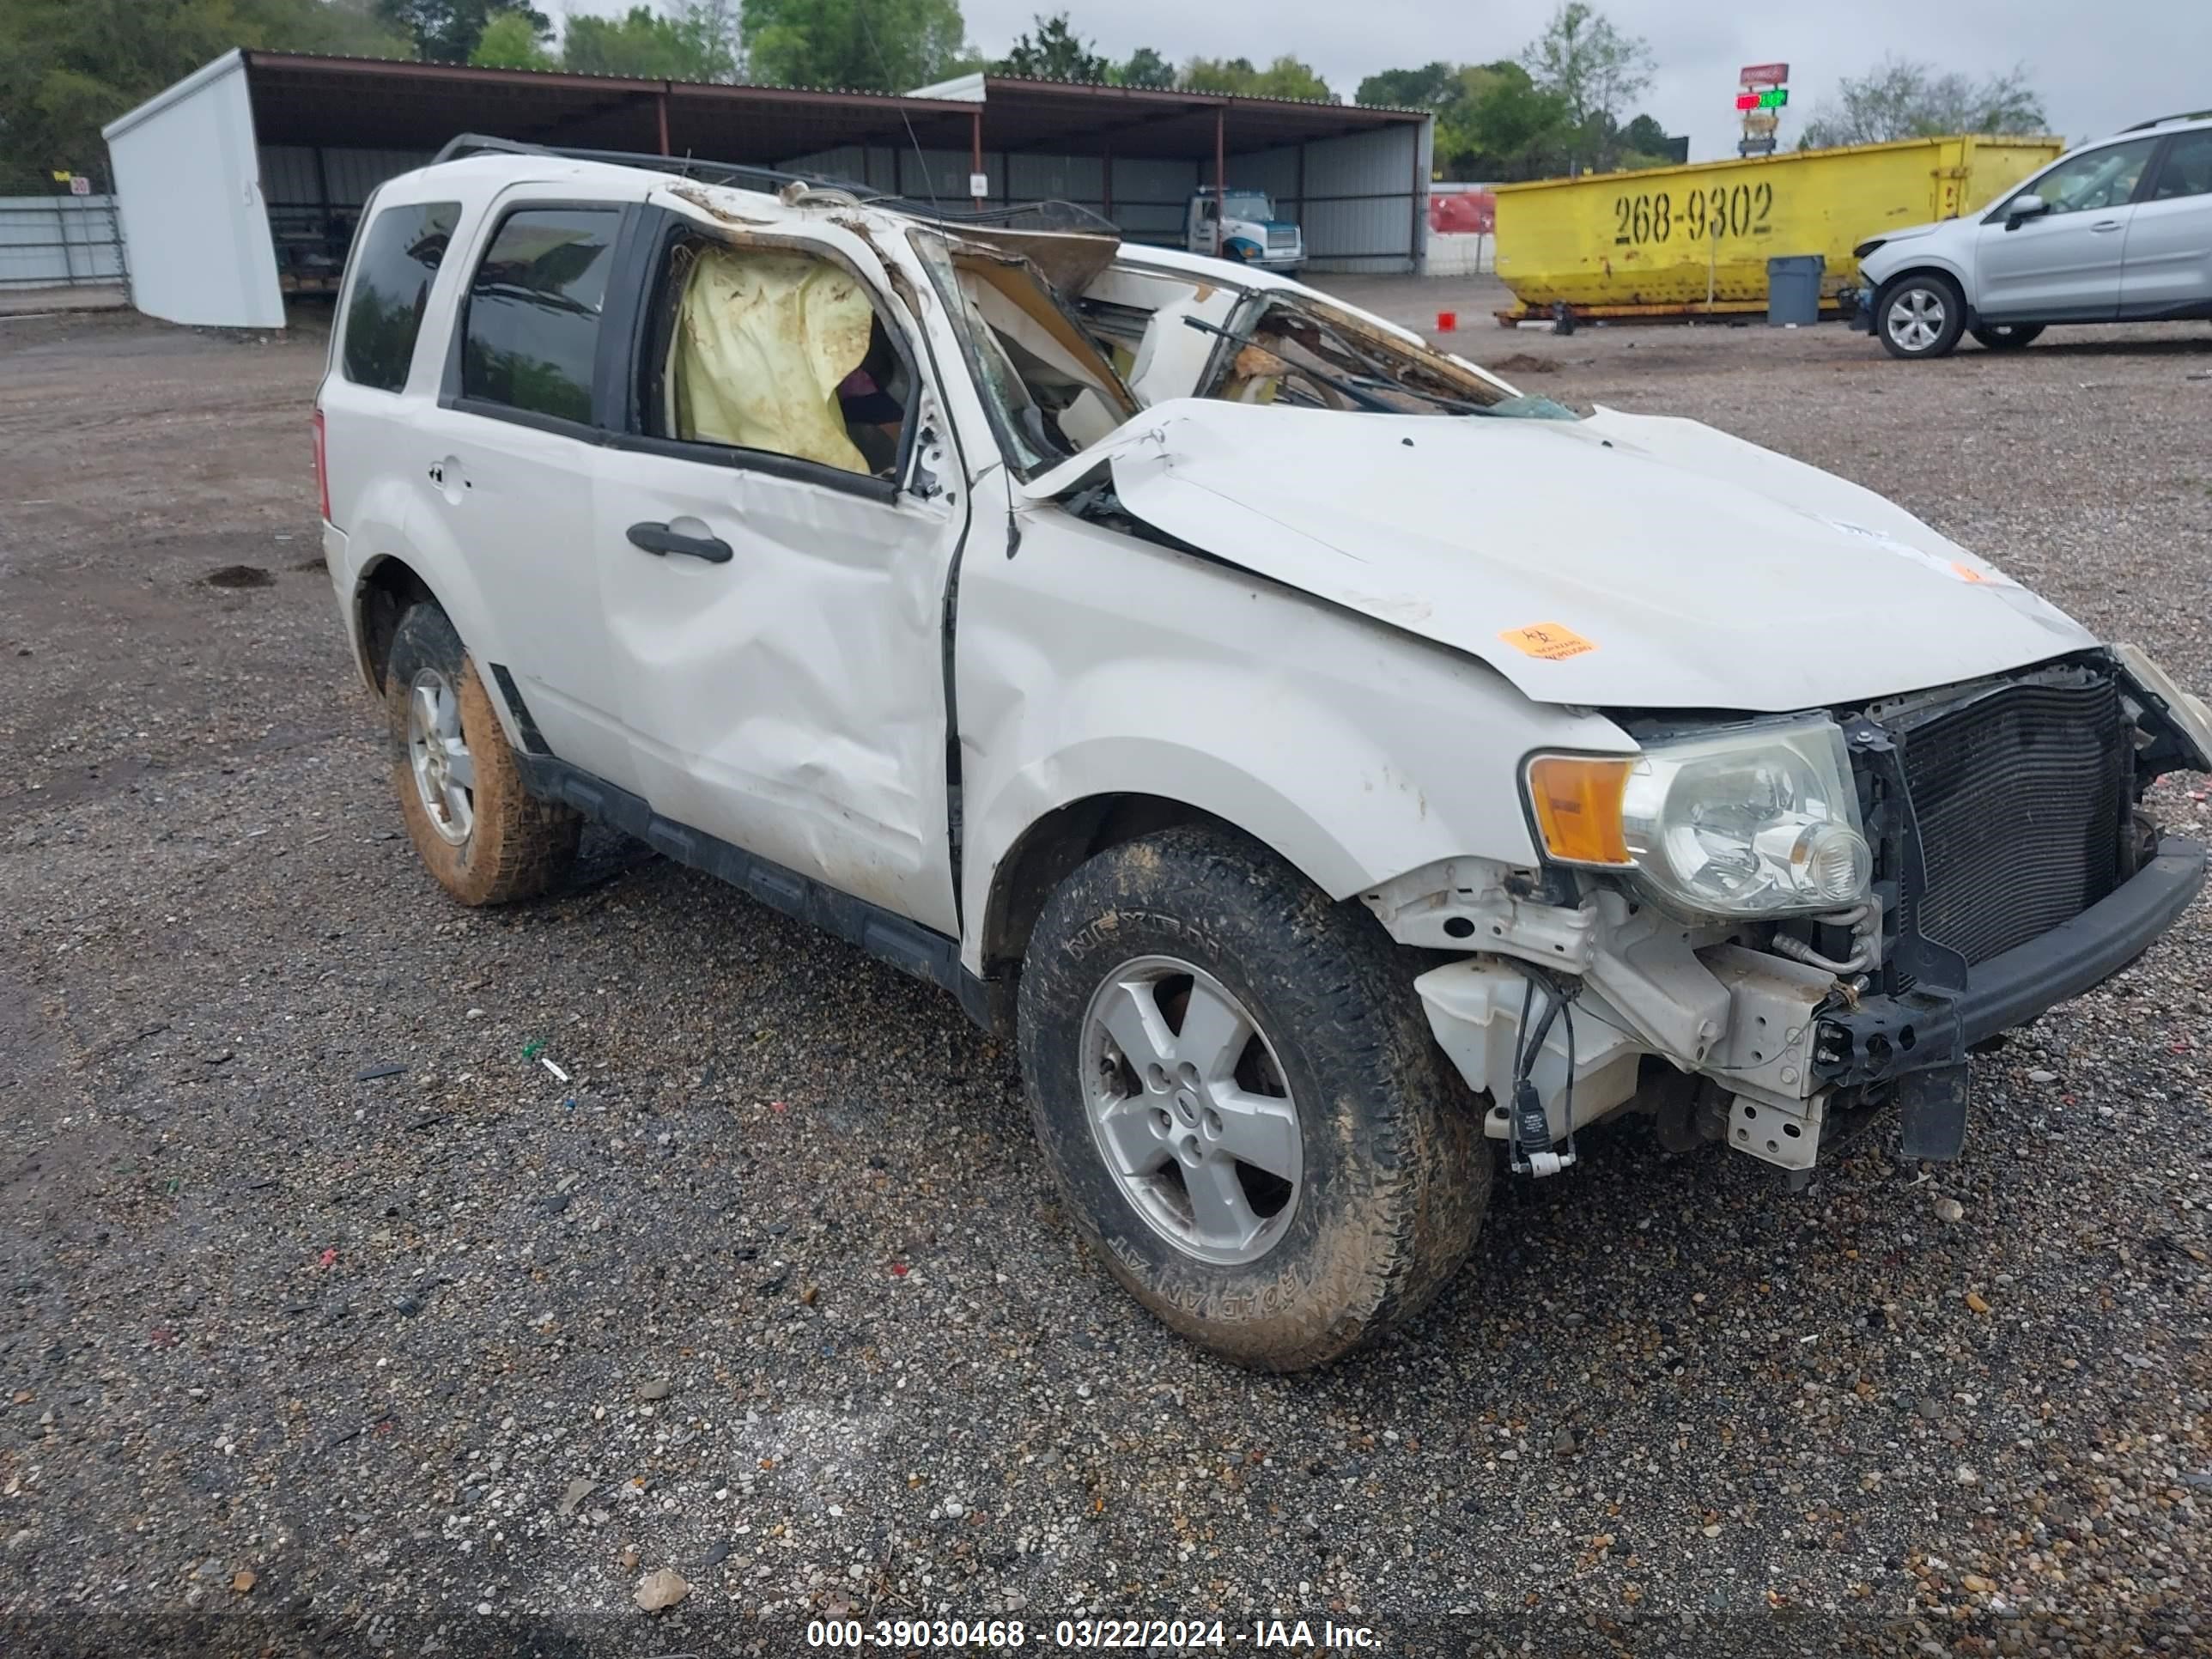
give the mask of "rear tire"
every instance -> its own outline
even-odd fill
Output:
[[[1886,350],[1893,357],[1911,361],[1944,356],[1954,349],[1964,331],[1966,305],[1957,285],[1946,276],[1930,272],[1907,276],[1884,290],[1876,301],[1875,330]]]
[[[1024,1079],[1037,1134],[1074,1224],[1126,1290],[1178,1334],[1239,1364],[1285,1372],[1334,1361],[1425,1308],[1468,1255],[1486,1207],[1493,1164],[1474,1099],[1431,1038],[1404,958],[1357,903],[1337,904],[1263,849],[1222,829],[1184,825],[1108,850],[1078,869],[1052,897],[1037,923],[1019,983],[1018,1034]]]
[[[407,611],[393,635],[385,679],[394,785],[410,838],[422,863],[454,899],[471,906],[504,903],[539,895],[568,873],[577,851],[582,823],[574,811],[531,796],[485,688],[449,618],[439,606],[426,602]]]
[[[1986,349],[1996,351],[2014,350],[2023,349],[2034,341],[2045,330],[2042,325],[1997,324],[1976,326],[1971,331],[1973,338]]]

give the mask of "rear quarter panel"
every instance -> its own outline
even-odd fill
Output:
[[[334,537],[325,538],[334,588],[364,679],[370,672],[361,640],[360,599],[363,585],[386,560],[399,559],[423,580],[453,618],[462,636],[489,653],[496,650],[496,617],[460,549],[446,538],[424,538],[418,499],[430,450],[421,428],[426,414],[436,407],[447,350],[495,192],[457,173],[405,174],[380,188],[365,214],[356,246],[377,214],[392,208],[453,200],[461,204],[453,238],[429,289],[404,390],[395,392],[351,382],[341,368],[344,331],[356,274],[350,261],[335,313],[331,355],[316,399],[325,421],[325,455]]]

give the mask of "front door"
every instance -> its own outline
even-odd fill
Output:
[[[2127,236],[2120,296],[2123,317],[2212,316],[2212,127],[2174,135],[2160,161],[2157,173],[2136,208]]]
[[[950,477],[944,425],[870,249],[836,227],[761,242],[671,221],[654,253],[635,372],[635,429],[601,453],[595,472],[594,532],[610,647],[642,793],[656,812],[940,932],[957,935],[949,817],[945,634],[948,578],[968,515],[965,483]]]
[[[2106,321],[2118,314],[2123,254],[2136,191],[2159,140],[2150,137],[2110,145],[2061,161],[1984,218],[1977,233],[1977,313],[1986,320]],[[2030,199],[2045,204],[2045,212],[2013,222],[2013,209]]]
[[[1194,201],[1192,208],[1193,231],[1188,251],[1199,253],[1218,256],[1222,251],[1222,226],[1219,199],[1209,193]]]

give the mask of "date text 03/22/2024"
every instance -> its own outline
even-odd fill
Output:
[[[1380,1651],[1383,1643],[1370,1626],[1301,1619],[1263,1619],[1237,1626],[1222,1620],[1065,1619],[1032,1632],[1023,1620],[815,1620],[807,1625],[807,1644],[817,1649],[977,1650],[1012,1652],[1032,1644],[1060,1650],[1201,1651],[1206,1650]]]

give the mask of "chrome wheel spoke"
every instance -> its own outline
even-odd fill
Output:
[[[446,775],[450,781],[464,789],[472,791],[475,782],[472,757],[463,740],[457,736],[444,740]]]
[[[1162,1110],[1139,1096],[1108,1107],[1097,1119],[1100,1142],[1108,1153],[1109,1161],[1123,1176],[1152,1176],[1173,1159],[1172,1147],[1158,1126]]]
[[[1252,1025],[1225,994],[1202,982],[1194,981],[1189,992],[1181,1028],[1174,1042],[1176,1061],[1194,1066],[1200,1078],[1209,1082],[1229,1080],[1253,1034]]]
[[[1261,1228],[1261,1218],[1255,1213],[1237,1176],[1234,1161],[1224,1156],[1203,1158],[1196,1167],[1184,1170],[1184,1182],[1197,1231],[1209,1243],[1218,1248],[1242,1249]]]
[[[1104,1003],[1094,1015],[1102,1021],[1124,1059],[1141,1073],[1148,1065],[1164,1065],[1173,1060],[1176,1040],[1158,1008],[1152,981],[1123,981],[1109,987]]]
[[[1288,1099],[1254,1094],[1238,1090],[1214,1091],[1209,1102],[1220,1127],[1215,1143],[1228,1156],[1284,1180],[1293,1179],[1298,1169],[1301,1135],[1295,1111]]]

